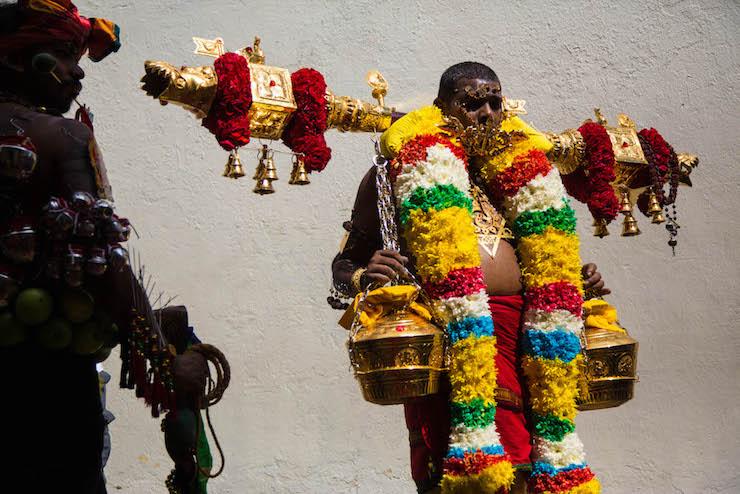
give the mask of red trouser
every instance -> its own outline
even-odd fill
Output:
[[[410,435],[411,461],[412,477],[419,487],[420,492],[435,485],[441,477],[442,460],[446,453],[450,426],[448,392],[442,392],[404,405],[406,422]],[[497,387],[507,389],[519,397],[521,403],[522,391],[519,369],[519,340],[523,310],[523,298],[519,295],[511,296],[490,296],[489,303],[494,322],[497,345],[496,365],[497,369]],[[523,411],[502,401],[498,404],[495,423],[505,450],[514,465],[526,465],[530,463],[531,437]]]

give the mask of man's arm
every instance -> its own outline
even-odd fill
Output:
[[[364,289],[371,283],[382,285],[395,278],[399,272],[403,271],[404,265],[408,262],[407,258],[394,251],[382,250],[382,240],[380,230],[380,223],[377,206],[376,170],[374,166],[365,175],[359,187],[354,206],[351,221],[344,224],[349,233],[345,247],[334,259],[332,264],[333,278],[335,286],[344,292],[354,296],[358,288],[352,284],[352,278],[358,269],[366,269],[360,280],[360,287]]]

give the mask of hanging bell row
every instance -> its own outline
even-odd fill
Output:
[[[277,169],[274,159],[274,151],[270,149],[267,145],[263,145],[259,151],[259,160],[252,179],[256,182],[253,192],[261,195],[274,193],[275,191],[272,182],[279,180]],[[299,155],[293,155],[293,165],[290,177],[289,184],[294,185],[306,185],[310,183],[309,177],[305,167],[303,157]],[[230,154],[223,173],[224,177],[235,179],[240,178],[245,176],[244,169],[237,150],[233,150]]]

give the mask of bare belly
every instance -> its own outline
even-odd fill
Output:
[[[485,282],[487,286],[487,292],[491,295],[512,295],[520,293],[522,289],[521,280],[521,274],[514,248],[505,241],[501,241],[498,247],[495,258],[492,259],[488,253],[483,249],[479,247],[482,268]]]

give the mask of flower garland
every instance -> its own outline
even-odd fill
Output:
[[[579,241],[575,231],[576,223],[574,211],[570,208],[559,172],[549,162],[545,154],[551,147],[517,117],[508,119],[508,126],[525,128],[531,143],[539,141],[535,148],[527,150],[512,149],[511,166],[502,169],[501,163],[481,163],[482,170],[503,197],[504,211],[519,239],[517,247],[525,290],[526,307],[522,343],[522,366],[528,387],[534,438],[533,459],[534,465],[529,487],[534,493],[555,492],[599,493],[599,483],[585,463],[583,446],[575,431],[576,399],[579,392],[579,367],[582,361],[581,346],[583,291],[580,272]],[[603,142],[589,155],[591,164],[607,165],[610,152],[594,152],[605,148]],[[587,123],[580,129],[587,144],[597,135]],[[608,173],[602,170],[594,179],[607,179]],[[599,204],[589,204],[591,211],[598,210]]]
[[[610,183],[616,179],[614,170],[615,158],[610,138],[605,128],[599,124],[592,122],[587,122],[578,129],[584,141],[587,166],[579,169],[572,173],[562,176],[562,181],[568,193],[580,202],[586,203],[595,220],[606,219],[607,223],[615,219],[619,211],[619,200]]]
[[[293,151],[304,156],[304,163],[307,171],[322,171],[328,163],[331,157],[331,150],[326,144],[324,134],[327,129],[327,113],[325,96],[326,90],[326,82],[320,72],[310,68],[302,68],[290,75],[297,108],[282,136],[284,143]]]
[[[229,151],[249,143],[250,137],[249,117],[248,112],[252,102],[249,67],[245,57],[236,53],[226,53],[216,60],[214,66],[218,79],[217,93],[212,106],[207,116],[202,120],[202,124],[215,136],[222,148]]]
[[[447,328],[450,344],[451,417],[452,425],[449,448],[444,462],[443,493],[470,492],[494,493],[513,482],[513,468],[500,443],[495,426],[495,339],[474,231],[466,164],[453,139],[442,132],[442,114],[437,108],[427,106],[402,118],[384,134],[381,143],[385,154],[396,158],[391,170],[403,234],[419,274]],[[507,214],[519,239],[518,249],[526,292],[526,302],[523,369],[527,378],[534,426],[534,467],[529,487],[535,492],[598,493],[599,483],[585,463],[582,445],[576,434],[574,423],[581,351],[580,340],[583,291],[580,276],[579,242],[575,232],[575,215],[568,202],[560,177],[544,155],[550,146],[546,138],[514,116],[502,122],[502,131],[523,130],[529,137],[481,165],[480,174],[501,197]]]
[[[427,107],[405,116],[383,136],[382,143],[386,153],[395,156],[390,175],[395,179],[394,190],[399,208],[401,229],[409,250],[414,255],[418,274],[433,300],[434,307],[445,325],[450,343],[451,429],[448,452],[444,460],[444,476],[442,482],[444,492],[470,492],[493,493],[509,486],[513,480],[513,467],[501,444],[495,425],[496,349],[493,322],[488,302],[474,227],[467,164],[462,150],[432,122],[442,122],[442,113],[435,107]]]

